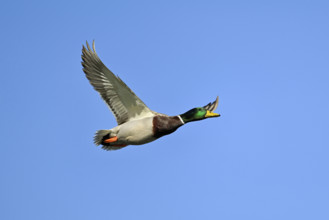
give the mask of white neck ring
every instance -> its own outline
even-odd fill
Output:
[[[185,124],[183,120],[179,114],[178,117],[182,123],[183,124]]]

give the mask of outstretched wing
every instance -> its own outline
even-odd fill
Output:
[[[217,108],[218,104],[218,95],[216,99],[214,102],[210,103],[203,107],[204,108],[207,110],[210,110],[208,111],[212,112]]]
[[[87,49],[83,44],[82,53],[82,62],[83,70],[86,76],[95,90],[99,92],[104,101],[106,102],[110,109],[113,113],[119,125],[124,123],[130,120],[142,117],[152,116],[154,115],[152,112],[134,93],[119,77],[114,75],[102,62],[98,56],[95,50],[95,44],[93,40],[92,50],[87,41],[86,43]]]

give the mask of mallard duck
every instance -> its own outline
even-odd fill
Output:
[[[207,118],[218,117],[221,115],[213,112],[218,106],[218,96],[214,102],[201,107],[194,108],[182,114],[175,116],[170,116],[151,111],[144,103],[119,77],[114,75],[103,63],[98,56],[95,49],[95,43],[93,40],[92,49],[86,41],[86,48],[83,44],[82,53],[82,62],[83,70],[87,78],[96,91],[98,91],[114,115],[118,124],[118,126],[108,130],[98,130],[94,137],[94,142],[97,146],[101,145],[104,150],[116,150],[124,147],[128,145],[142,145],[153,141],[165,135],[171,134],[184,124],[194,121],[202,120]]]

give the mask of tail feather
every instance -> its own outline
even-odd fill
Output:
[[[115,146],[107,145],[103,145],[102,148],[103,149],[107,151],[119,150],[120,149],[126,146]]]
[[[94,140],[95,145],[99,146],[100,145],[101,145],[103,141],[105,136],[108,136],[109,138],[111,131],[112,130],[99,130],[95,133]]]
[[[122,148],[126,146],[127,145],[111,145],[111,143],[104,143],[104,140],[110,138],[111,132],[111,130],[98,130],[95,134],[94,138],[94,142],[96,146],[102,145],[102,149],[109,151],[113,150],[117,150]]]

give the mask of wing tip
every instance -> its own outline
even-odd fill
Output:
[[[211,102],[204,106],[205,109],[211,111],[211,112],[215,110],[216,110],[217,107],[219,102],[219,96],[217,96],[215,101],[213,102]]]
[[[92,41],[92,50],[87,40],[86,41],[85,46],[83,43],[82,46],[82,51],[96,53],[95,44],[95,40]]]

